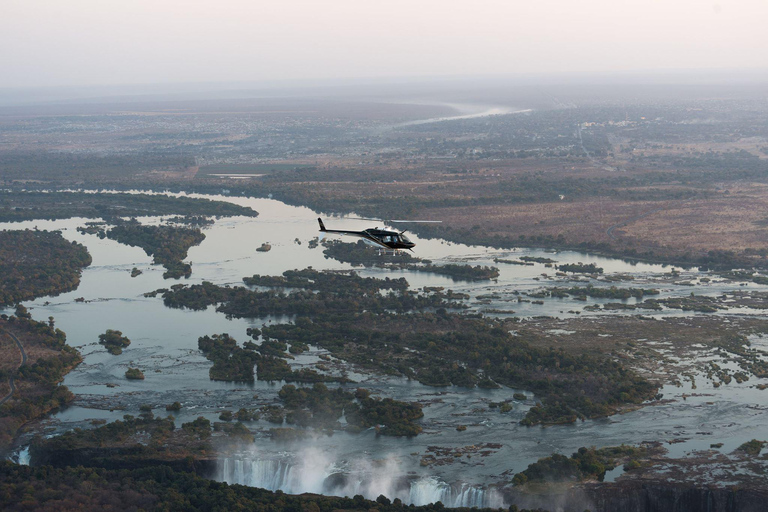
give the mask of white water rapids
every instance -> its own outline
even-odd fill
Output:
[[[486,489],[461,482],[449,484],[433,476],[415,478],[403,473],[395,459],[390,458],[374,463],[367,461],[348,463],[337,463],[316,450],[310,449],[292,458],[264,458],[255,453],[237,455],[220,459],[216,479],[231,484],[239,484],[268,489],[274,491],[279,490],[291,494],[311,493],[351,497],[359,494],[371,500],[383,495],[393,500],[399,498],[404,504],[424,505],[441,501],[446,507],[505,507],[502,496],[494,489]]]

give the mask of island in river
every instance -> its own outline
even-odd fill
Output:
[[[61,232],[86,244],[96,259],[84,275],[121,284],[102,289],[94,278],[53,302],[48,298],[26,303],[32,315],[53,316],[74,338],[88,365],[71,373],[65,382],[76,394],[75,402],[44,429],[97,428],[103,417],[110,424],[180,401],[173,427],[210,421],[211,439],[233,438],[191,466],[203,477],[294,492],[353,493],[376,499],[371,487],[352,487],[346,469],[314,488],[307,463],[277,459],[272,452],[303,453],[307,440],[329,451],[340,445],[399,447],[399,474],[416,473],[385,488],[388,499],[416,503],[440,500],[447,504],[538,506],[524,490],[536,488],[536,482],[512,482],[529,465],[552,456],[550,447],[533,448],[536,439],[562,428],[592,429],[577,446],[563,444],[565,458],[590,444],[592,432],[612,432],[609,425],[585,418],[623,411],[616,421],[625,423],[636,414],[672,413],[688,406],[705,407],[711,393],[760,393],[762,320],[755,314],[736,323],[728,308],[744,308],[759,314],[761,285],[748,276],[678,271],[676,276],[660,267],[639,267],[580,254],[550,253],[548,258],[558,264],[582,261],[605,269],[603,275],[556,274],[542,259],[531,266],[501,266],[498,282],[457,282],[446,276],[405,269],[351,269],[344,263],[323,257],[323,246],[296,245],[296,230],[280,238],[272,234],[273,252],[256,256],[253,250],[266,238],[251,229],[274,230],[274,222],[293,222],[291,215],[315,218],[315,212],[288,209],[275,202],[255,201],[254,208],[276,213],[247,220],[220,220],[205,228],[207,238],[188,253],[195,265],[191,283],[163,289],[154,298],[143,293],[163,286],[162,271],[149,271],[131,279],[129,270],[152,261],[140,248],[129,254],[120,242],[70,229]],[[410,420],[422,430],[407,446],[372,429],[355,432],[347,419],[324,407],[325,397],[291,409],[280,401],[279,390],[268,383],[274,368],[322,377],[329,389],[369,389],[375,398],[418,405],[425,417]],[[726,426],[713,433],[664,434],[677,423],[660,424],[654,434],[669,442],[690,435],[688,442],[665,445],[672,455],[655,449],[603,465],[626,471],[617,484],[650,471],[655,460],[676,460],[678,447],[717,444],[728,436]],[[216,362],[197,350],[199,338],[230,333],[237,349],[271,362],[260,370],[257,360],[249,367],[253,384],[228,384],[226,366],[210,381]],[[107,308],[127,316],[132,343],[116,357],[95,344],[99,334],[117,325]],[[659,301],[659,309],[642,309],[637,317],[608,316],[611,303],[635,304],[650,297]],[[511,254],[459,246],[453,249],[475,267]],[[677,303],[689,299],[692,285],[697,297],[716,297],[716,313],[685,312]],[[302,478],[271,483],[254,479],[258,468],[283,468]],[[486,309],[501,310],[505,304],[549,313],[553,318],[478,313]],[[566,473],[568,489],[593,485],[599,473]],[[58,458],[54,446],[41,443],[31,461],[67,460],[72,454]],[[126,451],[137,449],[145,442],[138,427],[119,439]],[[424,255],[442,264],[432,253],[446,252],[443,244],[419,240]],[[601,448],[648,439],[634,434],[601,442]],[[726,445],[720,453],[731,453],[741,444],[760,437],[760,427],[753,427],[736,446]],[[98,452],[82,438],[78,458],[84,463]],[[569,427],[524,427],[525,419],[546,424],[576,421]],[[142,370],[144,381],[127,381],[123,375],[129,367]],[[619,396],[640,386],[652,401]],[[598,310],[558,314],[562,310],[597,306]],[[667,343],[691,353],[684,357],[668,350]],[[383,477],[376,465],[367,469],[372,479]],[[163,466],[162,450],[147,458]],[[303,239],[314,236],[314,224],[308,224]],[[508,358],[510,366],[485,364]],[[755,290],[737,286],[747,278]],[[338,464],[328,459],[314,470]],[[646,341],[638,341],[639,330],[648,333]],[[525,302],[528,295],[544,304]],[[675,319],[675,311],[692,316]],[[748,461],[734,457],[736,467]],[[262,455],[248,452],[257,445]],[[739,370],[729,362],[738,357]],[[164,324],[173,328],[157,334]],[[698,361],[691,369],[684,361]]]

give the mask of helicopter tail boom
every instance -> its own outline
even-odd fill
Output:
[[[326,228],[321,218],[318,218],[319,227],[322,233],[335,233],[345,235],[350,235],[364,237],[368,236],[364,232],[360,231],[338,230],[330,230]]]

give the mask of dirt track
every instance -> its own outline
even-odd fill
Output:
[[[12,333],[8,331],[3,331],[11,337],[14,341],[19,349],[21,353],[21,361],[19,367],[24,365],[27,361],[27,355],[19,339]],[[15,390],[15,385],[14,378],[12,375],[9,379],[10,390],[8,394],[0,400],[0,405],[4,404],[8,400],[12,397]]]

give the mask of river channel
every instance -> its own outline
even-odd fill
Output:
[[[700,378],[695,392],[688,383],[662,388],[665,400],[619,416],[556,427],[524,427],[517,424],[536,398],[531,394],[506,414],[488,407],[488,402],[512,399],[513,389],[492,390],[427,387],[412,381],[367,373],[339,362],[336,368],[381,396],[420,402],[424,405],[423,433],[411,439],[376,436],[374,432],[323,434],[299,445],[275,444],[265,433],[274,425],[263,420],[249,423],[257,442],[237,453],[222,454],[218,479],[291,492],[318,492],[376,497],[381,493],[418,505],[440,500],[447,505],[503,505],[493,487],[541,457],[557,452],[569,455],[581,446],[609,446],[650,441],[683,440],[667,447],[677,457],[722,441],[724,453],[751,439],[768,439],[768,411],[753,381],[714,388],[708,380]],[[73,405],[34,425],[34,432],[52,436],[75,427],[90,428],[92,419],[118,420],[125,414],[138,414],[140,404],[151,404],[159,415],[174,400],[184,406],[176,416],[177,425],[202,415],[216,422],[221,411],[272,404],[283,383],[234,384],[209,380],[210,364],[196,348],[199,336],[226,332],[243,342],[247,327],[291,320],[286,318],[229,319],[212,308],[197,312],[166,308],[160,297],[146,298],[142,294],[178,282],[161,278],[163,271],[140,249],[75,231],[91,219],[41,220],[0,224],[0,229],[36,228],[61,231],[66,238],[86,245],[94,260],[84,271],[80,286],[73,292],[24,303],[37,321],[52,317],[85,359],[63,382],[78,396]],[[618,314],[605,311],[580,312],[585,305],[612,301],[591,298],[587,303],[547,297],[542,304],[517,301],[518,294],[560,284],[554,270],[539,262],[529,266],[494,263],[494,258],[547,257],[562,263],[596,263],[607,275],[626,274],[635,278],[608,284],[584,277],[584,284],[659,287],[661,297],[720,294],[747,288],[768,291],[768,287],[714,280],[701,282],[702,271],[681,269],[675,282],[662,278],[671,268],[649,264],[638,264],[575,252],[550,252],[532,249],[502,250],[423,239],[411,234],[417,256],[439,263],[498,265],[501,275],[495,282],[464,282],[433,274],[379,269],[358,269],[362,276],[406,278],[413,289],[438,285],[471,295],[468,304],[475,310],[522,317],[546,315],[555,317]],[[193,276],[180,282],[242,285],[242,277],[255,274],[278,275],[289,269],[351,269],[350,265],[323,257],[322,246],[311,248],[309,242],[317,237],[317,212],[268,199],[192,195],[247,205],[260,212],[258,218],[227,217],[204,229],[206,239],[188,252]],[[120,329],[133,343],[119,356],[110,355],[95,342],[106,329]],[[325,221],[330,229],[364,229],[376,223],[347,217],[331,217]],[[442,464],[421,465],[423,456],[435,453],[431,447],[455,450]],[[323,351],[314,348],[291,363],[296,366],[314,364]],[[147,377],[142,381],[127,381],[123,375],[129,366],[139,366]],[[695,313],[664,309],[660,311],[638,310],[646,316],[691,315]],[[273,248],[268,252],[256,252],[265,241]],[[133,279],[129,273],[134,266],[144,272]],[[162,218],[139,218],[144,223],[157,223]],[[30,437],[19,439],[20,451]]]

